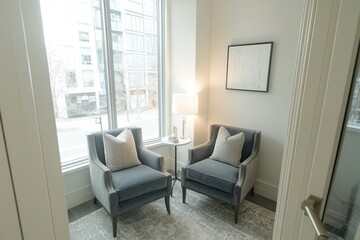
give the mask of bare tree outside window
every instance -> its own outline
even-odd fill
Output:
[[[355,86],[352,102],[349,123],[360,126],[360,76],[358,76],[356,81]]]

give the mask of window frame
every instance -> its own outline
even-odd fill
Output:
[[[103,32],[103,43],[105,74],[105,85],[108,110],[108,119],[109,129],[113,129],[117,128],[116,107],[116,97],[114,71],[114,63],[112,47],[112,34],[111,17],[110,0],[100,0],[100,4],[103,11],[100,13]],[[165,105],[164,101],[165,93],[165,78],[164,80],[165,72],[165,65],[164,67],[165,59],[165,29],[164,25],[165,13],[165,0],[158,0],[157,12],[156,14],[158,19],[157,24],[157,32],[158,40],[156,41],[158,52],[157,51],[158,62],[157,60],[158,69],[158,113],[159,137],[144,141],[145,146],[150,147],[157,146],[161,144],[160,140],[165,131]],[[65,162],[61,162],[62,173],[67,174],[72,171],[76,171],[88,166],[88,157],[86,156],[80,158],[76,158]],[[144,53],[145,51],[145,39],[144,41]]]

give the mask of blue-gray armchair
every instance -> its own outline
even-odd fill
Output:
[[[112,217],[113,236],[116,237],[117,231],[117,219],[118,215],[142,205],[164,197],[167,211],[170,215],[170,210],[171,176],[164,168],[164,160],[162,156],[151,151],[144,147],[141,128],[130,128],[135,142],[137,155],[142,164],[113,172],[106,166],[104,149],[103,132],[115,136],[119,135],[125,128],[120,129],[112,130],[87,134],[89,165],[91,182],[94,195],[94,203],[99,201]]]
[[[210,139],[206,142],[189,150],[189,157],[187,165],[182,169],[181,178],[183,198],[182,199],[184,204],[186,199],[186,188],[225,202],[234,206],[234,220],[236,224],[238,221],[239,208],[242,201],[248,193],[254,194],[254,188],[258,158],[258,153],[261,133],[258,131],[234,127],[228,126],[223,126],[231,136],[235,135],[241,132],[245,133],[243,147],[241,152],[240,165],[236,166],[210,158],[214,150],[215,144],[221,125],[210,125]]]

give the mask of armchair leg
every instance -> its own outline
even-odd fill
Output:
[[[234,209],[234,219],[236,225],[238,222],[238,216],[239,210],[239,206],[235,206]]]
[[[185,205],[186,197],[186,188],[182,187],[182,201]]]
[[[171,213],[170,210],[170,197],[169,196],[165,196],[165,199],[166,209],[169,215]]]
[[[112,216],[112,220],[113,234],[114,239],[115,238],[117,234],[117,216]]]
[[[94,197],[93,202],[95,204],[97,204],[97,199],[98,198]]]
[[[254,186],[253,186],[250,191],[251,196],[254,196]]]

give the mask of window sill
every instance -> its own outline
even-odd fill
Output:
[[[85,158],[73,160],[65,163],[61,165],[62,173],[63,175],[67,175],[72,173],[75,172],[82,170],[86,168],[88,168],[88,159],[87,157],[83,157]]]
[[[163,146],[162,141],[161,143],[160,139],[155,140],[157,141],[153,141],[151,142],[145,143],[145,147],[149,149],[157,148],[158,147]]]
[[[61,164],[62,174],[63,176],[76,172],[80,171],[86,168],[88,168],[88,158],[86,157],[83,158],[70,161],[69,161],[63,164]],[[145,143],[145,147],[149,149],[157,148],[158,147],[163,146],[163,145],[160,140],[161,139],[155,139],[157,140]]]

